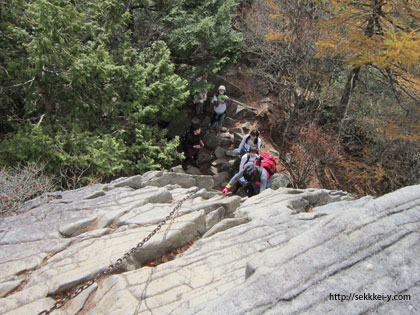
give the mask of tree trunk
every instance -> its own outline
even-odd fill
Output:
[[[355,68],[349,73],[339,106],[337,108],[337,121],[342,121],[346,112],[350,99],[350,95],[358,79],[358,75],[361,69],[361,66]],[[383,15],[382,8],[384,1],[372,0],[372,12],[368,21],[367,26],[365,30],[365,35],[369,38],[373,37],[376,34],[382,34],[382,28],[379,22],[379,17]]]
[[[349,104],[350,98],[351,93],[354,88],[356,82],[361,68],[357,67],[352,70],[351,71],[348,76],[346,84],[339,104],[336,110],[337,117],[337,121],[342,121],[346,112],[348,104]]]
[[[296,113],[298,105],[298,97],[295,91],[294,93],[294,101],[291,100],[294,104],[292,109],[289,115],[289,118],[287,122],[286,127],[283,133],[282,137],[281,152],[280,151],[281,157],[285,155],[287,151],[290,139],[291,134],[293,129]]]

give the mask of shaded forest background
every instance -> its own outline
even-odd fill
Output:
[[[15,207],[17,194],[24,199],[53,188],[67,189],[169,167],[181,157],[177,150],[179,138],[167,138],[167,127],[171,121],[185,118],[191,106],[192,95],[203,88],[213,90],[212,83],[197,82],[196,78],[206,72],[212,75],[223,74],[235,65],[244,64],[253,76],[268,86],[273,102],[267,114],[258,123],[279,151],[281,160],[295,187],[306,188],[314,171],[323,188],[341,189],[357,194],[380,195],[404,186],[420,183],[420,8],[417,0],[307,1],[281,0],[154,0],[11,0],[0,2],[0,185],[10,187],[0,197],[3,209]]]

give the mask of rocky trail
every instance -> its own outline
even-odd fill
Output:
[[[205,113],[199,117],[196,116],[193,109],[189,115],[188,120],[169,127],[169,136],[179,135],[193,121],[198,122],[202,128],[202,136],[205,146],[201,151],[198,158],[200,169],[190,166],[186,172],[187,174],[198,175],[209,175],[213,176],[214,184],[214,189],[222,189],[232,175],[228,172],[234,161],[237,155],[232,151],[238,147],[243,137],[251,131],[258,128],[258,117],[264,109],[264,104],[271,103],[271,98],[261,95],[265,93],[263,89],[260,93],[260,97],[253,95],[251,105],[247,105],[247,97],[243,88],[233,84],[234,78],[228,79],[217,76],[215,86],[225,85],[233,102],[227,107],[227,115],[223,125],[221,135],[217,136],[213,129],[209,134],[204,132],[210,121],[213,111],[213,107],[208,100],[204,106]],[[290,184],[290,180],[279,161],[279,152],[273,148],[273,144],[261,132],[260,137],[262,140],[262,152],[267,152],[272,154],[277,159],[278,165],[278,172],[274,175],[273,180],[274,188],[286,187]],[[180,165],[171,169],[172,172],[184,173]],[[247,94],[252,94],[248,90]],[[234,74],[237,75],[237,69]]]
[[[86,282],[132,249],[166,218],[167,222],[141,249],[135,251],[113,272],[100,279],[53,314],[255,314],[305,313],[309,314],[376,313],[417,314],[419,310],[420,282],[420,186],[408,187],[376,199],[368,196],[357,200],[346,192],[315,189],[300,190],[289,188],[269,189],[252,198],[228,197],[213,189],[213,177],[208,175],[193,175],[169,172],[149,172],[141,175],[71,191],[49,193],[26,203],[17,216],[4,218],[0,224],[0,314],[36,314],[53,306],[57,295]],[[397,295],[406,300],[380,301],[332,301],[329,294],[371,293]],[[183,203],[173,220],[166,217],[177,203],[191,193],[195,194]]]
[[[367,196],[358,199],[349,193],[337,190],[288,188],[288,177],[279,170],[273,181],[273,188],[251,198],[234,195],[224,196],[219,189],[229,180],[228,170],[234,159],[232,152],[245,134],[255,127],[255,108],[247,105],[239,89],[222,80],[235,101],[229,110],[222,135],[204,134],[205,148],[200,155],[201,170],[190,167],[186,173],[178,165],[170,172],[156,171],[69,191],[50,192],[25,203],[16,216],[1,218],[0,227],[0,314],[16,315],[37,313],[51,308],[65,294],[96,278],[95,282],[51,314],[297,314],[419,314],[420,308],[420,185],[407,187],[378,198]],[[173,135],[180,134],[187,124],[183,122],[168,128]],[[265,143],[263,151],[278,154],[262,136]],[[210,119],[208,114],[199,121],[204,128]],[[108,273],[100,276],[120,259],[120,263]],[[354,299],[361,296],[367,299]]]

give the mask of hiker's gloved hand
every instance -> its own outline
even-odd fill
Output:
[[[232,186],[228,184],[227,186],[226,184],[226,186],[222,191],[223,194],[227,195],[231,187]]]

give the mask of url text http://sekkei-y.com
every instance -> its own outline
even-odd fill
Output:
[[[351,293],[347,294],[329,293],[329,297],[328,297],[330,301],[338,301],[342,302],[349,301],[383,301],[387,302],[396,301],[411,301],[411,295],[405,294],[388,294],[380,293],[382,294],[372,293]]]

